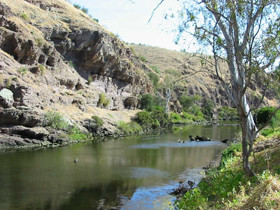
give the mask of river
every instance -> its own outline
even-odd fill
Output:
[[[211,126],[190,125],[174,127],[170,133],[128,137],[96,143],[92,142],[51,149],[0,153],[0,209],[118,209],[169,209],[169,202],[173,203],[175,198],[169,194],[178,184],[179,180],[190,180],[197,183],[201,176],[198,171],[212,161],[217,161],[222,150],[227,146],[219,141],[203,142],[192,142],[178,143],[177,139],[188,140],[189,135],[201,135],[209,137],[214,140],[220,140],[235,137],[238,128],[233,126]],[[79,158],[77,162],[73,162],[75,158]]]

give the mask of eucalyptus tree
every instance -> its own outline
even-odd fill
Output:
[[[260,129],[256,125],[253,119],[252,110],[248,102],[248,89],[254,79],[258,84],[262,84],[262,92],[261,102],[265,95],[268,88],[273,84],[279,85],[279,72],[280,38],[280,0],[189,0],[187,1],[182,1],[182,9],[179,11],[178,38],[182,38],[187,34],[191,34],[199,43],[210,47],[213,54],[211,58],[208,56],[203,56],[203,63],[211,62],[215,70],[214,72],[227,91],[228,95],[236,107],[242,124],[243,169],[247,175],[255,175],[251,167],[249,161],[249,157],[253,150],[253,143]],[[226,71],[221,70],[222,63],[227,65]],[[163,0],[158,3],[159,5],[165,1]]]

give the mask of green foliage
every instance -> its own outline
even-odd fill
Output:
[[[28,15],[27,14],[23,12],[20,16],[23,20],[28,21],[30,21],[30,19]]]
[[[87,133],[82,132],[76,125],[70,125],[69,123],[60,113],[52,111],[49,111],[45,114],[44,119],[44,126],[48,126],[54,129],[59,130],[65,131],[67,133],[67,137],[73,140],[87,140],[91,139],[91,135]]]
[[[88,85],[90,85],[93,81],[93,80],[92,76],[88,76]]]
[[[163,101],[165,100],[160,97],[157,97],[150,94],[146,94],[142,95],[140,103],[142,109],[144,109],[150,111],[156,107],[159,106],[157,107],[161,107],[163,106],[165,102]]]
[[[81,6],[77,4],[74,4],[73,6],[78,9],[81,9]]]
[[[155,106],[154,96],[150,94],[144,94],[144,96],[143,94],[140,102],[141,106],[142,109],[151,110],[153,106]]]
[[[237,119],[238,117],[237,110],[235,108],[231,108],[226,106],[222,107],[218,110],[218,118],[221,120],[228,120]]]
[[[22,76],[25,75],[28,71],[26,67],[21,67],[17,70],[18,74],[19,72]]]
[[[99,96],[99,100],[97,104],[98,107],[107,107],[109,105],[110,101],[110,99],[107,99],[106,95],[104,94],[106,93],[100,93]]]
[[[160,74],[161,71],[160,70],[157,66],[151,66],[150,68],[154,70],[157,74]]]
[[[263,129],[261,132],[262,135],[266,137],[269,136],[274,133],[275,130],[272,128],[265,128],[267,129]]]
[[[156,86],[157,88],[159,80],[159,76],[156,74],[152,72],[149,72],[148,75],[151,81],[155,88]]]
[[[214,101],[208,98],[207,97],[204,101],[202,109],[202,113],[209,118],[212,117],[213,110],[215,106],[215,105]]]
[[[206,198],[202,195],[201,194],[201,190],[198,188],[196,188],[192,190],[187,192],[182,199],[182,201],[177,203],[176,207],[179,209],[206,209],[207,207],[207,198]]]
[[[74,4],[73,6],[78,9],[79,9],[85,13],[86,14],[88,14],[88,9],[77,4]]]
[[[99,118],[101,117],[96,116],[92,116],[91,118],[95,123],[97,128],[103,126],[104,122],[103,119]]]
[[[87,140],[91,139],[92,136],[88,133],[85,133],[80,130],[77,126],[71,126],[68,130],[68,137],[73,140]]]
[[[242,144],[240,143],[236,143],[238,144],[231,144],[230,147],[229,147],[224,150],[222,154],[220,166],[225,166],[226,161],[231,158],[233,158],[236,153],[237,152],[241,152],[242,150]]]
[[[139,58],[142,62],[146,62],[147,60],[147,58],[141,55],[140,54]]]
[[[47,126],[51,127],[55,129],[62,130],[68,130],[69,128],[69,124],[63,116],[57,112],[49,111],[45,114],[44,119],[44,125]]]
[[[240,187],[246,183],[247,181],[246,177],[243,171],[234,165],[241,159],[233,156],[236,151],[240,151],[242,145],[233,145],[222,153],[224,163],[220,166],[219,170],[215,168],[207,171],[207,177],[200,182],[195,192],[191,192],[186,193],[184,197],[178,202],[177,207],[187,207],[190,203],[192,209],[199,209],[201,205],[206,209],[207,209],[211,206],[213,209],[222,208],[223,202],[221,201],[234,198],[237,191],[239,191]],[[256,181],[255,179],[251,181]]]
[[[256,121],[259,126],[264,125],[269,119],[271,115],[276,109],[277,108],[271,107],[262,107],[256,114]],[[278,126],[280,125],[280,111],[277,111],[275,115],[273,117],[269,123],[272,128],[274,129]]]
[[[165,73],[169,74],[173,76],[178,77],[182,75],[181,72],[177,71],[179,70],[172,69],[168,69],[164,71],[166,72]]]
[[[73,61],[71,59],[68,63],[69,67],[74,68],[75,68],[75,65]]]
[[[38,65],[38,66],[41,72],[41,75],[44,75],[45,71],[45,67],[41,64]]]
[[[120,121],[118,125],[118,127],[122,133],[127,134],[134,134],[142,132],[142,127],[136,122],[132,121],[128,123],[126,123],[122,121]]]
[[[179,100],[181,105],[182,105],[185,110],[186,110],[191,107],[197,102],[201,100],[201,96],[197,95],[191,96],[186,95],[182,95]]]
[[[144,111],[139,112],[136,114],[135,121],[141,125],[143,129],[144,130],[148,130],[152,128],[155,122],[154,121],[154,120],[149,112],[144,110]]]
[[[176,113],[172,112],[170,115],[170,120],[171,118],[172,123],[181,123],[182,121],[182,119],[180,115]]]
[[[80,9],[86,14],[88,14],[88,9],[83,7],[83,8]]]
[[[154,123],[154,125],[158,125],[163,128],[165,127],[169,127],[171,125],[171,121],[168,115],[164,110],[163,108],[158,106],[159,107],[154,107],[152,111],[151,110],[151,115],[152,119],[154,119],[156,123]]]
[[[190,121],[193,121],[195,118],[195,116],[187,112],[183,111],[182,114],[182,118],[186,119]]]
[[[44,38],[40,37],[35,39],[36,43],[39,47],[42,47],[43,46],[45,42]]]

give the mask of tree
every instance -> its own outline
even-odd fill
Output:
[[[258,83],[262,84],[262,92],[263,96],[260,102],[265,98],[266,90],[272,87],[272,84],[279,84],[279,69],[278,61],[280,53],[280,0],[191,0],[182,2],[182,9],[179,13],[178,39],[188,33],[195,37],[200,44],[211,47],[213,53],[213,57],[206,56],[202,56],[202,64],[208,63],[213,65],[217,77],[221,82],[227,91],[228,95],[236,107],[242,124],[242,138],[243,168],[246,174],[252,176],[254,172],[251,167],[249,161],[249,157],[253,150],[253,143],[261,128],[258,129],[253,119],[252,110],[247,100],[248,88],[252,83],[253,80],[258,80]],[[226,71],[222,71],[220,67],[225,62],[228,67]],[[165,1],[160,0],[159,5]]]

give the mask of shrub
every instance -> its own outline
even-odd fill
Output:
[[[69,66],[73,68],[75,68],[75,65],[73,61],[71,59],[68,63]]]
[[[75,126],[71,126],[68,130],[68,137],[73,140],[89,140],[91,137],[91,135],[87,133],[82,132],[78,127],[74,125]]]
[[[146,57],[142,56],[139,56],[139,58],[142,62],[146,62],[147,61]]]
[[[132,121],[128,123],[126,123],[122,121],[120,121],[118,127],[121,131],[122,132],[125,134],[133,134],[142,132],[142,127],[137,123],[133,121]]]
[[[237,111],[235,108],[231,108],[226,106],[222,107],[218,110],[218,118],[221,120],[225,120],[223,119],[227,120],[234,119],[238,118]]]
[[[110,99],[107,99],[105,93],[100,93],[99,96],[99,100],[97,104],[98,107],[107,107],[109,105],[110,101]]]
[[[78,9],[81,9],[81,6],[77,4],[74,4],[73,6]]]
[[[41,75],[44,75],[45,69],[45,68],[42,64],[38,64],[40,65],[38,66],[41,72]]]
[[[191,114],[187,113],[189,112],[184,112],[183,110],[182,115],[182,117],[185,119],[192,121],[195,119],[195,116]]]
[[[151,81],[155,88],[156,87],[157,87],[159,80],[159,76],[156,74],[152,72],[149,72],[148,75]]]
[[[170,115],[170,120],[171,118],[172,123],[180,123],[182,120],[180,115],[176,113],[172,112]]]
[[[93,81],[93,80],[92,76],[88,76],[88,85],[90,85]]]
[[[256,114],[256,119],[257,125],[264,125],[269,119],[271,115],[276,109],[277,108],[271,107],[262,107]],[[277,111],[270,122],[270,126],[274,128],[280,124],[280,111]]]
[[[242,144],[240,143],[236,143],[238,144],[231,144],[230,147],[227,148],[223,151],[220,164],[220,167],[225,165],[225,162],[229,159],[233,157],[234,157],[235,153],[237,152],[241,152],[242,150]]]
[[[167,127],[171,125],[171,121],[168,115],[163,109],[162,107],[157,107],[152,110],[151,115],[152,119],[156,120],[157,122],[158,120],[158,123],[154,123],[154,127],[156,125],[160,125],[160,127]]]
[[[186,95],[182,95],[179,100],[185,111],[186,110],[187,110],[195,104],[195,102],[199,101],[201,100],[201,96],[197,95],[191,96]]]
[[[22,76],[26,74],[28,70],[27,69],[26,67],[21,67],[16,71],[22,75]]]
[[[142,97],[140,102],[141,106],[142,109],[151,110],[154,105],[155,107],[155,103],[154,98],[151,94],[144,94]]]
[[[274,133],[274,129],[272,128],[267,128],[263,130],[262,129],[261,134],[266,137],[269,136],[269,135]]]
[[[203,104],[202,111],[202,113],[210,118],[211,117],[212,117],[213,110],[215,106],[214,101],[208,98],[206,99],[205,100]]]
[[[154,70],[156,73],[160,74],[160,71],[158,67],[156,66],[151,66],[150,68]]]
[[[35,40],[37,45],[40,47],[42,47],[44,45],[45,41],[44,39],[40,37],[41,38],[36,38]]]
[[[102,119],[97,116],[92,116],[91,119],[95,122],[96,126],[96,127],[100,127],[103,126],[104,122],[103,119]]]
[[[181,72],[177,71],[179,70],[172,69],[169,69],[165,70],[165,73],[172,75],[176,77],[181,76]]]
[[[144,130],[150,129],[154,125],[154,121],[153,118],[152,118],[150,113],[146,111],[141,111],[136,114],[135,121],[141,125]]]
[[[44,119],[44,124],[45,126],[49,126],[55,129],[62,130],[68,130],[70,126],[69,125],[69,124],[62,115],[56,112],[50,111],[49,111],[45,114]]]
[[[20,16],[23,20],[27,21],[31,20],[30,19],[26,13],[22,13]]]

